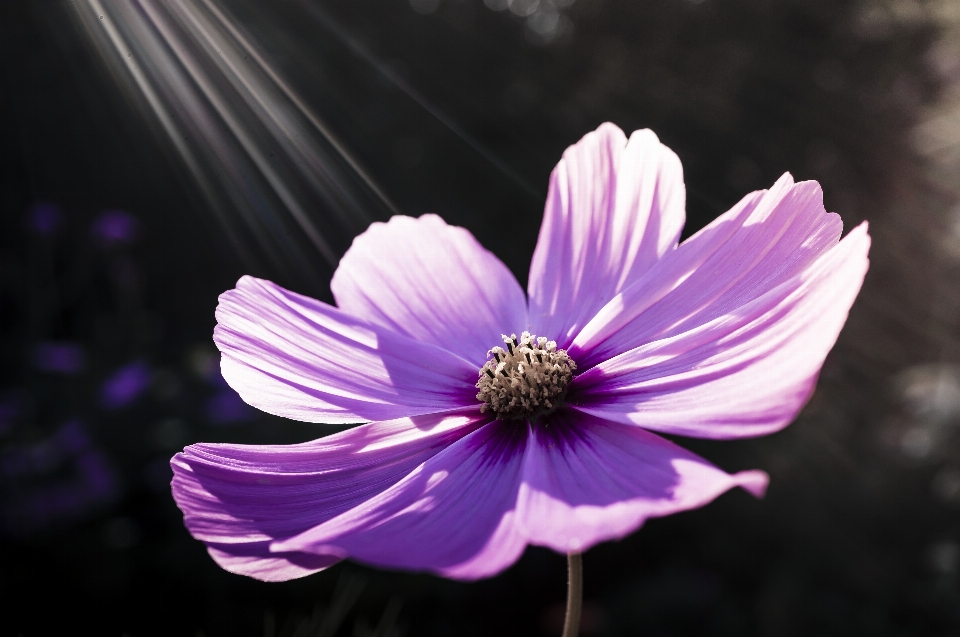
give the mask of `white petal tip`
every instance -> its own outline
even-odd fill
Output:
[[[764,498],[769,482],[769,476],[766,472],[758,470],[752,470],[737,473],[733,476],[737,485],[756,497],[759,498]]]

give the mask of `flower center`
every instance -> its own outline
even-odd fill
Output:
[[[484,403],[481,411],[491,410],[501,419],[534,419],[556,409],[564,397],[576,366],[565,350],[557,349],[556,342],[524,332],[518,340],[515,334],[502,336],[507,349],[497,346],[488,351],[488,360],[479,372],[477,399]]]

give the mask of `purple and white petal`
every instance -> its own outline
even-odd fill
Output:
[[[543,223],[531,265],[529,285],[531,331],[555,339],[560,347],[567,347],[578,332],[611,298],[646,272],[666,253],[675,248],[685,221],[685,191],[681,164],[676,155],[649,130],[635,131],[628,140],[618,127],[607,122],[566,151],[551,176]]]
[[[262,581],[275,582],[286,581],[299,578],[328,568],[342,560],[334,556],[326,556],[304,553],[270,553],[269,541],[240,544],[207,544],[207,552],[220,567],[229,572],[254,578]]]
[[[331,283],[331,288],[338,305],[345,312],[397,333],[453,352],[479,368],[483,363],[490,348],[502,342],[501,335],[526,330],[526,299],[514,276],[498,258],[480,245],[467,230],[447,224],[437,215],[424,215],[418,219],[397,215],[386,223],[375,223],[355,240],[341,261]]]
[[[821,187],[815,182],[794,183],[790,175],[784,175],[770,190],[753,193],[663,258],[652,269],[608,303],[577,336],[569,351],[582,369],[647,343],[676,335],[730,313],[801,273],[838,242],[843,229],[840,216],[824,211]]]
[[[430,458],[491,420],[475,409],[459,413],[437,414],[369,424],[303,444],[286,446],[266,445],[194,444],[173,458],[173,495],[184,516],[185,525],[194,537],[208,544],[213,557],[226,569],[270,581],[302,576],[339,560],[337,556],[298,551],[271,552],[269,547],[274,541],[294,537],[366,502],[396,484]]]
[[[271,547],[277,551],[309,552],[352,559],[379,567],[429,571],[452,578],[470,580],[493,575],[509,566],[522,554],[526,542],[516,529],[514,512],[527,437],[527,427],[524,423],[496,421],[466,436],[424,463],[397,484],[353,509],[292,539],[274,543]]]
[[[583,551],[600,542],[623,537],[637,529],[649,518],[664,516],[705,505],[727,490],[739,486],[761,498],[769,479],[762,471],[747,471],[730,475],[690,452],[656,435],[639,428],[603,420],[568,410],[562,410],[549,417],[549,425],[533,428],[524,459],[517,509],[517,525],[529,543],[548,547],[559,552]]]
[[[266,412],[300,421],[332,423],[353,423],[432,413],[475,404],[476,368],[441,345],[418,341],[354,317],[324,303],[284,289],[268,281],[243,276],[235,289],[220,295],[214,339],[222,354],[221,371],[227,382],[248,403]]]
[[[864,223],[798,273],[764,295],[692,329],[647,344],[603,362],[577,377],[571,387],[570,404],[579,411],[668,433],[708,438],[732,438],[768,434],[789,424],[809,398],[826,355],[833,346],[867,271],[870,240]]]

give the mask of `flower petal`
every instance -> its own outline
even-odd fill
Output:
[[[375,223],[355,240],[341,261],[330,285],[338,306],[345,312],[409,337],[450,350],[479,368],[487,358],[487,350],[501,342],[501,334],[526,330],[526,301],[522,290],[513,275],[497,257],[483,248],[467,230],[448,225],[437,215],[425,215],[417,219],[397,215],[386,223]]]
[[[425,462],[403,480],[357,507],[290,540],[273,543],[272,548],[277,551],[297,551],[351,558],[381,567],[431,571],[451,578],[475,579],[492,575],[512,564],[522,553],[526,543],[515,530],[514,513],[523,455],[527,439],[527,426],[516,422],[495,421],[465,437]]]
[[[789,424],[811,395],[821,366],[841,330],[867,270],[870,240],[865,223],[850,232],[840,243],[822,254],[803,270],[757,299],[728,311],[702,325],[637,348],[599,364],[577,377],[571,387],[570,404],[578,411],[667,433],[709,438],[732,438],[768,434]]]
[[[842,229],[842,222],[838,215],[824,211],[821,189],[816,182],[795,183],[787,173],[768,191],[753,193],[663,258],[650,270],[606,305],[577,336],[569,351],[582,369],[647,343],[681,333],[732,312],[800,273],[838,242]]]
[[[548,426],[533,428],[525,457],[517,508],[517,524],[530,543],[548,547],[559,552],[583,551],[599,542],[623,537],[640,527],[648,518],[663,516],[703,506],[732,487],[740,486],[761,498],[769,479],[762,471],[750,471],[729,475],[696,455],[656,435],[639,428],[603,420],[568,410],[561,410],[552,416]]]
[[[277,582],[300,578],[325,569],[342,560],[334,556],[322,556],[304,553],[270,553],[268,541],[255,543],[212,545],[207,546],[208,553],[220,567],[229,572],[254,578],[263,581]]]
[[[368,424],[304,444],[284,446],[260,446],[213,444],[193,444],[173,458],[173,495],[184,516],[185,525],[194,537],[207,543],[211,554],[225,569],[271,581],[300,577],[341,559],[337,556],[295,551],[270,553],[269,544],[278,539],[290,538],[350,510],[389,488],[442,449],[491,420],[475,409],[460,413],[438,414]]]
[[[364,322],[322,302],[293,293],[270,282],[246,276],[239,280],[236,288],[221,294],[214,339],[222,354],[221,369],[224,377],[246,402],[272,414],[307,422],[344,423],[382,420],[447,410],[475,403],[476,367],[434,344],[420,342]]]
[[[680,161],[672,151],[661,144],[655,134],[648,130],[635,131],[628,140],[617,126],[606,123],[568,149],[552,174],[542,227],[531,265],[529,285],[531,331],[555,339],[561,347],[566,347],[581,329],[605,303],[647,271],[666,253],[676,247],[685,219],[685,192]]]

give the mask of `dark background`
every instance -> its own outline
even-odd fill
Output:
[[[270,417],[243,405],[220,378],[211,338],[217,296],[247,272],[325,299],[336,260],[371,220],[433,212],[469,229],[525,282],[550,172],[564,148],[606,120],[628,131],[649,126],[681,156],[688,190],[688,236],[753,189],[769,186],[783,171],[823,184],[827,209],[839,211],[847,228],[867,218],[874,238],[871,272],[811,402],[791,427],[765,439],[727,442],[680,441],[730,471],[761,467],[773,480],[765,501],[732,491],[703,509],[653,521],[622,542],[603,544],[586,553],[583,635],[960,636],[960,157],[960,9],[954,0],[567,0],[354,0],[66,2],[1,1],[0,6],[0,585],[0,633],[25,636],[83,632],[106,635],[558,635],[562,618],[566,560],[543,549],[530,549],[515,566],[493,579],[472,583],[369,569],[347,562],[298,581],[269,585],[221,571],[186,532],[169,492],[169,456],[193,441],[281,443],[310,440],[333,429]]]

